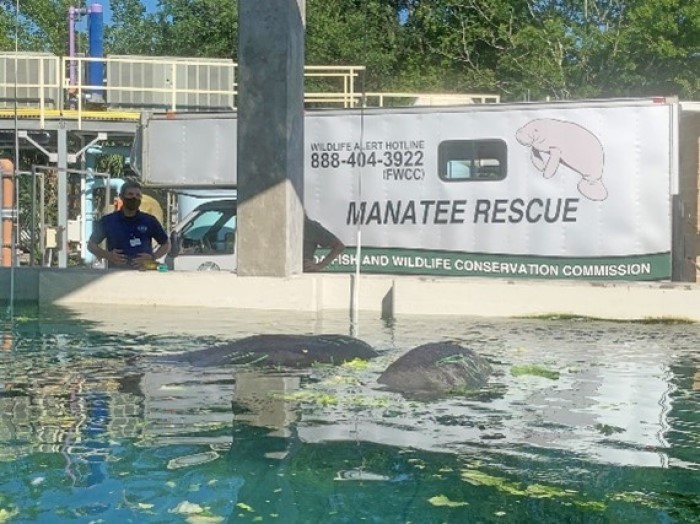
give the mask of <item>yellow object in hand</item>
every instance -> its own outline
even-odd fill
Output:
[[[143,269],[148,270],[156,270],[158,266],[158,263],[154,260],[148,260],[143,263]]]

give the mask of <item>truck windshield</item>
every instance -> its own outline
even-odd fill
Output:
[[[182,254],[230,254],[234,252],[236,221],[236,216],[233,210],[212,209],[201,212],[183,227],[180,233]]]

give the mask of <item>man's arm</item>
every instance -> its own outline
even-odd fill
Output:
[[[116,249],[109,251],[102,248],[99,244],[105,239],[104,228],[102,221],[101,220],[95,223],[93,232],[88,242],[87,247],[88,251],[97,257],[97,258],[107,260],[110,264],[120,266],[126,264],[127,260],[120,250]]]
[[[337,237],[331,245],[329,253],[316,265],[316,270],[319,271],[323,269],[335,260],[340,253],[344,250],[345,246]]]
[[[90,240],[87,247],[90,252],[98,258],[106,260],[111,264],[116,265],[125,265],[127,261],[126,257],[123,255],[121,250],[115,249],[111,251],[108,251],[100,247],[97,243],[92,240]]]
[[[164,243],[159,245],[158,249],[154,252],[153,257],[155,259],[159,259],[166,255],[169,252],[171,245],[169,240],[166,240]]]
[[[315,258],[313,254],[305,252],[305,256],[312,258],[303,260],[303,270],[309,272],[315,272],[323,269],[334,261],[340,253],[344,250],[345,246],[341,240],[317,221],[312,220],[305,216],[304,227],[304,236],[305,250],[308,245],[319,246],[330,250],[319,263],[315,263]]]
[[[158,243],[158,247],[152,254],[144,253],[139,254],[135,259],[136,264],[141,268],[145,263],[152,262],[161,258],[169,252],[171,245],[167,234],[155,217],[151,217],[153,221],[151,226],[153,233],[153,239]]]
[[[96,257],[100,259],[104,259],[108,258],[109,252],[101,248],[94,240],[90,239],[87,246],[88,251]]]

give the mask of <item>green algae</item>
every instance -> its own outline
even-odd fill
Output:
[[[536,483],[530,484],[525,486],[521,483],[510,481],[504,478],[491,475],[475,469],[466,469],[461,472],[462,480],[476,486],[482,486],[491,487],[503,493],[515,496],[539,499],[563,499],[567,505],[571,504],[583,508],[595,511],[603,511],[608,507],[603,501],[595,501],[581,500],[578,496],[577,491]]]
[[[516,377],[525,376],[535,376],[545,378],[552,380],[558,380],[561,374],[557,371],[550,370],[541,366],[533,365],[515,365],[511,367],[511,374]]]
[[[564,313],[546,313],[546,314],[519,316],[514,318],[549,321],[547,320],[561,321],[559,320],[575,321],[606,322],[617,323],[646,324],[675,325],[695,324],[695,320],[681,317],[649,317],[630,319],[616,319],[599,317]]]
[[[450,500],[447,496],[443,495],[439,495],[432,497],[428,500],[433,506],[440,507],[451,507],[449,508],[464,507],[470,504],[467,502],[462,502],[454,501]]]

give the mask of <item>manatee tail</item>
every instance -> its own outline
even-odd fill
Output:
[[[608,191],[603,183],[600,179],[591,181],[584,178],[578,184],[578,191],[585,197],[594,201],[601,201],[606,199],[608,195]]]

